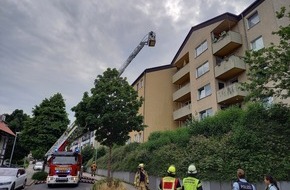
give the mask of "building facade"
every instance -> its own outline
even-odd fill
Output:
[[[170,82],[173,74],[176,72],[176,68],[170,65],[163,66],[152,68],[147,69],[134,81],[132,85],[137,92],[139,97],[142,97],[144,101],[142,105],[139,110],[139,112],[144,118],[144,123],[147,127],[142,131],[138,132],[134,131],[135,132],[130,133],[130,142],[143,142],[147,141],[150,134],[155,131],[174,130],[177,126],[177,122],[172,120],[172,113],[175,108],[174,102],[172,100],[172,93],[176,90],[174,85]]]
[[[12,132],[8,126],[5,122],[5,115],[0,115],[0,166],[2,166],[3,165],[6,148],[9,138],[16,138],[16,134]]]
[[[132,85],[145,100],[140,112],[144,117],[144,124],[149,126],[142,132],[133,132],[130,134],[131,138],[131,142],[146,142],[151,132],[169,130],[183,125],[187,120],[192,118],[199,119],[212,115],[218,111],[233,105],[243,106],[242,102],[247,93],[239,88],[240,84],[247,81],[247,73],[248,67],[244,62],[242,58],[247,50],[257,50],[268,46],[272,43],[276,44],[279,43],[279,38],[271,33],[274,31],[278,31],[280,26],[284,26],[289,25],[289,19],[278,19],[275,14],[284,5],[289,12],[290,1],[280,0],[257,0],[247,8],[239,15],[235,15],[230,13],[225,13],[195,26],[191,28],[189,32],[169,66],[152,68],[143,72]],[[282,100],[270,98],[271,101],[277,102]],[[289,99],[285,101],[289,104]]]

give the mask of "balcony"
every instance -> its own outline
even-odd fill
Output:
[[[185,120],[191,117],[191,104],[189,104],[173,112],[173,117],[174,121],[180,121]]]
[[[224,32],[226,31],[222,32],[219,38],[214,40],[212,46],[212,50],[214,55],[222,57],[227,55],[231,53],[242,45],[242,39],[241,34],[233,31]]]
[[[217,102],[220,104],[229,105],[237,103],[242,102],[244,98],[248,93],[244,91],[242,91],[239,87],[242,85],[239,83],[234,83],[222,89],[217,91]]]
[[[173,75],[172,80],[173,84],[181,84],[185,82],[185,81],[189,81],[190,79],[190,75],[189,77],[190,72],[190,68],[189,64],[186,64],[185,66],[180,69]]]
[[[220,63],[220,64],[215,67],[215,77],[218,79],[222,80],[226,80],[238,75],[246,70],[246,66],[243,60],[240,58],[236,56],[231,56],[227,59],[226,59]]]
[[[177,91],[173,93],[173,101],[182,101],[189,100],[190,98],[190,83],[187,84],[181,88],[177,90]]]

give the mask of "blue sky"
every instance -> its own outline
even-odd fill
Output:
[[[239,14],[255,0],[172,0],[148,0],[144,1],[136,0],[21,0],[0,0],[0,79],[1,83],[0,94],[0,114],[6,113],[10,114],[16,109],[20,109],[30,115],[33,108],[44,100],[59,92],[63,95],[70,120],[74,121],[74,113],[70,111],[81,99],[84,92],[89,91],[93,86],[93,82],[97,75],[102,74],[108,67],[119,69],[134,49],[148,32],[155,31],[157,40],[155,48],[145,46],[127,68],[122,76],[127,78],[130,84],[147,68],[170,64],[177,51],[191,27],[226,12]]]

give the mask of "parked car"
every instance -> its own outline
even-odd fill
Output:
[[[1,168],[0,171],[0,189],[4,189],[13,190],[19,188],[20,188],[24,189],[26,185],[27,179],[27,175],[25,169],[21,168]]]
[[[34,166],[33,167],[34,170],[42,170],[43,168],[43,162],[36,162]]]

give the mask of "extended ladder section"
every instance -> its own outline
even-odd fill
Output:
[[[152,31],[151,31],[143,38],[139,44],[133,51],[122,66],[120,68],[118,71],[119,71],[119,75],[120,77],[126,68],[136,56],[146,44],[147,45],[150,47],[154,47],[156,42],[156,34]]]
[[[80,127],[79,130],[76,130],[78,127],[74,122],[63,134],[55,143],[49,150],[45,155],[48,159],[47,160],[51,159],[50,158],[52,153],[56,151],[64,151],[65,148],[67,144],[70,139],[68,138],[78,138],[73,135],[74,136],[70,137],[73,133],[74,132],[80,136],[84,133]],[[145,36],[134,50],[130,55],[125,62],[118,71],[119,71],[119,77],[123,73],[126,68],[130,63],[136,56],[146,44],[147,45],[150,47],[154,47],[156,42],[156,34],[152,31],[145,35]]]
[[[63,151],[67,142],[67,140],[73,133],[78,127],[78,126],[74,124],[76,123],[72,123],[72,124],[62,135],[54,144],[48,151],[45,155],[45,156],[49,158],[46,160],[49,160],[52,153],[56,151]]]

